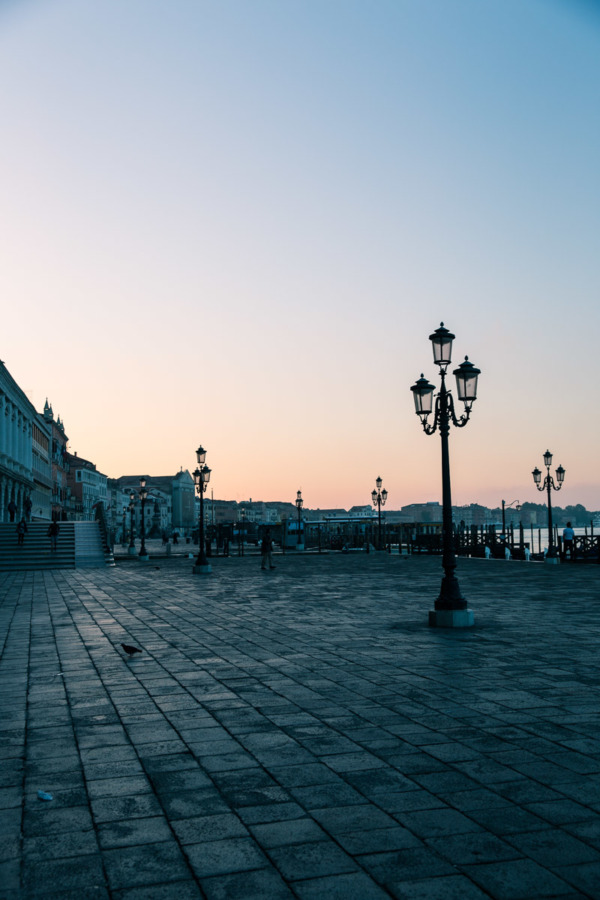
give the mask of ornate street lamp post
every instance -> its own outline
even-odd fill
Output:
[[[147,500],[148,494],[146,487],[146,477],[140,477],[140,488],[139,495],[141,503],[141,546],[139,554],[140,561],[147,561],[149,558],[145,545],[145,505]]]
[[[129,505],[130,517],[130,540],[128,550],[128,555],[135,555],[134,528],[134,519],[135,497],[135,493],[132,491],[130,494],[130,501]]]
[[[302,517],[303,500],[302,495],[300,489],[297,492],[297,497],[295,503],[297,508],[298,518],[298,535],[296,549],[298,551],[304,551],[304,543],[302,539],[301,527]]]
[[[199,550],[197,559],[193,569],[194,574],[209,574],[211,571],[211,566],[208,562],[205,550],[204,525],[204,515],[203,498],[210,479],[211,469],[206,466],[205,462],[206,456],[206,452],[201,445],[196,452],[198,465],[193,474],[195,486],[200,500],[199,527]]]
[[[552,464],[552,454],[547,450],[543,457],[547,472],[543,482],[541,484],[542,472],[536,467],[532,473],[536,487],[540,491],[547,490],[548,526],[548,548],[546,557],[546,561],[556,564],[560,561],[554,542],[553,535],[552,509],[551,502],[551,490],[559,491],[562,487],[566,470],[560,464],[555,473],[558,484],[555,484],[553,477],[550,474],[550,468]]]
[[[378,549],[382,550],[382,538],[381,515],[381,507],[384,506],[387,500],[388,493],[386,489],[381,490],[382,484],[381,476],[376,479],[376,488],[371,493],[373,506],[378,508]]]
[[[422,375],[411,388],[414,398],[416,414],[420,417],[425,434],[431,435],[439,429],[441,440],[443,511],[442,540],[443,544],[442,563],[445,574],[442,580],[440,593],[435,603],[435,610],[429,612],[429,624],[444,627],[467,627],[474,624],[474,614],[467,606],[467,602],[462,596],[455,573],[456,561],[453,545],[451,488],[448,439],[451,422],[455,427],[464,427],[469,420],[472,407],[477,395],[477,382],[480,371],[469,362],[468,357],[454,371],[458,397],[464,404],[465,412],[460,418],[456,417],[452,394],[446,387],[445,378],[447,369],[451,362],[452,343],[455,336],[442,325],[430,336],[433,348],[434,362],[440,367],[441,385],[433,410],[433,395],[435,388]],[[434,415],[433,421],[430,425],[427,420],[432,411]]]
[[[126,543],[126,518],[127,508],[125,505],[123,508],[122,535],[121,543],[124,547]]]
[[[517,511],[521,509],[520,502],[517,500],[509,502],[511,503],[506,504],[505,500],[502,500],[502,530],[503,538],[506,542],[506,530],[505,509],[508,508],[514,507]]]

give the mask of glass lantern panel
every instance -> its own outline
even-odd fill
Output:
[[[431,413],[433,405],[433,393],[435,389],[433,385],[429,384],[422,374],[421,377],[411,388],[413,394],[415,405],[415,410],[418,415],[427,415]]]
[[[445,328],[442,321],[440,326],[434,333],[429,336],[432,343],[434,359],[435,363],[442,366],[449,365],[451,361],[453,340],[455,336],[449,330]]]

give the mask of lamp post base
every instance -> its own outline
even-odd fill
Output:
[[[304,551],[305,548],[303,543],[296,545],[296,550],[301,552]]]
[[[544,558],[545,563],[554,564],[556,564],[555,565],[560,563],[560,557],[558,556],[550,556],[546,555],[545,560]]]
[[[434,627],[453,628],[464,628],[474,626],[474,614],[472,610],[468,609],[460,610],[433,610],[429,612],[429,625]]]
[[[146,552],[145,554],[139,554],[138,557],[141,563],[142,562],[148,562],[149,560],[149,556]]]
[[[131,545],[128,549],[128,555],[132,556],[137,555],[137,552],[135,547],[131,547]]]
[[[196,564],[193,568],[193,574],[211,574],[212,569],[210,564],[199,564],[201,565]]]

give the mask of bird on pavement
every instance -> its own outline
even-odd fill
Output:
[[[125,652],[131,657],[138,653],[142,653],[142,650],[134,646],[122,643],[121,646]]]

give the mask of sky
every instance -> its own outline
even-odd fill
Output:
[[[71,448],[111,477],[134,473],[162,475],[196,467],[196,446],[205,446],[215,499],[293,500],[299,488],[309,509],[368,504],[377,475],[388,492],[388,508],[441,499],[440,439],[423,434],[409,388],[421,374],[439,385],[428,336],[442,321],[455,335],[453,364],[469,359],[482,370],[470,423],[450,433],[453,504],[543,501],[530,474],[548,448],[567,473],[556,504],[600,509],[596,354],[600,329],[600,3],[583,0],[69,0],[0,0],[0,235],[1,359],[39,411],[47,398],[66,426]]]

